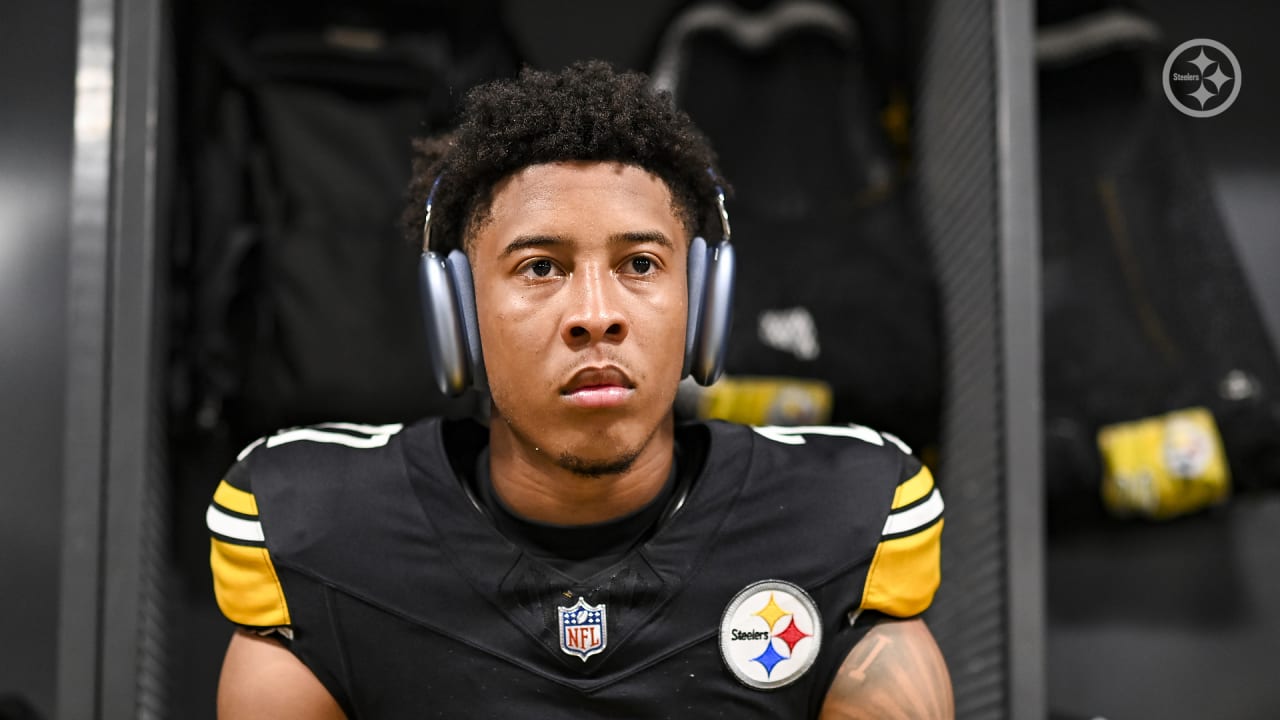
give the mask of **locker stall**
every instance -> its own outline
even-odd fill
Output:
[[[1276,197],[1280,197],[1280,105],[1268,89],[1280,81],[1271,29],[1280,15],[1232,2],[1209,8],[1194,2],[1161,2],[1139,7],[1106,4],[1095,17],[1140,18],[1127,42],[1114,35],[1087,62],[1056,69],[1041,67],[1041,159],[1045,172],[1092,164],[1121,188],[1149,191],[1154,202],[1118,201],[1113,217],[1124,216],[1128,243],[1134,261],[1123,292],[1152,299],[1146,329],[1106,335],[1112,363],[1160,326],[1183,364],[1173,376],[1186,387],[1149,394],[1147,384],[1169,371],[1169,356],[1128,358],[1114,366],[1137,376],[1121,386],[1103,378],[1094,383],[1114,393],[1117,403],[1163,402],[1162,411],[1189,406],[1209,407],[1219,425],[1230,467],[1231,493],[1215,505],[1169,519],[1104,515],[1098,468],[1074,474],[1092,485],[1080,494],[1051,493],[1047,503],[1052,519],[1046,550],[1046,662],[1049,707],[1066,717],[1145,718],[1265,718],[1280,715],[1280,694],[1270,660],[1280,643],[1280,625],[1273,610],[1280,597],[1276,575],[1279,472],[1271,458],[1277,450],[1275,355],[1280,340]],[[1177,113],[1161,86],[1163,65],[1178,45],[1206,37],[1231,49],[1239,65],[1239,92],[1233,105],[1217,116],[1196,118]],[[1089,214],[1090,198],[1113,185],[1076,184],[1055,173],[1042,179],[1046,296],[1062,297],[1061,244],[1052,239]],[[1060,315],[1046,319],[1046,351],[1071,331]],[[1105,134],[1089,124],[1089,108],[1110,108]],[[1069,455],[1049,453],[1050,477],[1073,465]],[[1090,66],[1102,74],[1076,76],[1075,95],[1064,93],[1063,72],[1088,72]],[[1241,394],[1218,382],[1225,375],[1253,378]],[[1077,272],[1074,293],[1107,292]],[[1111,318],[1136,317],[1132,302],[1113,302]],[[1172,313],[1165,299],[1198,298],[1194,307]],[[1093,255],[1099,269],[1113,268],[1115,253]],[[1086,27],[1057,11],[1054,27]],[[1115,144],[1099,162],[1091,159],[1099,141]],[[1061,441],[1063,424],[1049,419],[1047,436]],[[1089,366],[1100,355],[1084,351],[1076,367]],[[1101,224],[1096,237],[1111,237],[1118,226]],[[1181,263],[1196,264],[1193,272],[1171,271]],[[1144,154],[1153,142],[1163,149],[1153,156]]]
[[[210,717],[218,664],[231,628],[218,614],[207,586],[202,512],[217,475],[193,478],[195,467],[216,474],[218,462],[175,440],[175,393],[184,392],[173,358],[188,347],[174,319],[191,310],[180,271],[191,258],[191,208],[203,199],[183,178],[203,161],[181,134],[185,94],[209,79],[192,71],[193,41],[207,39],[214,25],[234,36],[258,23],[286,29],[299,18],[283,6],[239,16],[247,4],[172,4],[157,0],[85,0],[79,6],[76,104],[70,245],[60,587],[58,603],[56,718]],[[936,466],[948,507],[943,588],[927,618],[949,662],[960,718],[1034,718],[1045,715],[1041,516],[1039,285],[1032,9],[1023,2],[994,1],[905,4],[888,24],[912,115],[910,206],[921,220],[928,265],[935,267],[941,316],[942,391]],[[523,60],[550,68],[583,56],[602,56],[620,66],[648,70],[661,28],[681,4],[582,5],[562,2],[503,3],[500,16]],[[455,3],[388,3],[389,12],[418,11],[422,22],[475,22]],[[873,42],[879,35],[872,3],[846,3]],[[316,11],[358,15],[356,6],[325,2]],[[459,30],[448,40],[463,47],[472,36]],[[344,39],[359,44],[369,38],[358,34]]]

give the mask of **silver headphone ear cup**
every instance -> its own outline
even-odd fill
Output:
[[[687,286],[688,292],[688,309],[684,360],[681,377],[687,377],[692,370],[702,318],[702,313],[707,277],[707,250],[705,238],[695,236],[691,242],[688,258]]]
[[[709,250],[707,261],[707,279],[698,336],[695,346],[691,374],[700,385],[706,386],[715,382],[723,372],[732,317],[732,304],[735,284],[736,256],[733,246],[728,242],[721,242]]]
[[[470,365],[457,298],[447,260],[435,252],[428,251],[421,254],[419,269],[419,292],[433,376],[441,392],[447,396],[457,397],[470,385]]]
[[[461,250],[455,249],[449,253],[446,262],[456,295],[461,321],[460,327],[466,350],[472,383],[479,390],[487,390],[487,375],[485,370],[478,326],[473,280],[467,256]]]

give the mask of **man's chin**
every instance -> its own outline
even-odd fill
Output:
[[[605,458],[591,457],[586,457],[568,452],[562,452],[556,459],[557,464],[562,468],[582,477],[599,477],[622,474],[630,470],[641,452],[637,449],[623,454]]]
[[[665,424],[661,419],[651,428],[645,418],[630,414],[601,413],[587,422],[575,413],[566,414],[552,413],[529,417],[515,417],[500,414],[500,405],[495,402],[494,407],[505,420],[504,424],[521,443],[535,449],[541,447],[546,457],[563,469],[583,477],[599,477],[623,474],[630,470]]]

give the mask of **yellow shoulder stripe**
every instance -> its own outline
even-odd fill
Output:
[[[224,480],[222,480],[216,490],[214,496],[214,502],[226,509],[246,515],[258,516],[258,510],[254,496],[250,493],[234,487]]]
[[[878,546],[869,570],[860,609],[876,610],[897,617],[908,617],[917,615],[929,607],[940,582],[940,538],[944,521],[938,521],[917,533],[882,541]]]
[[[898,485],[891,506],[891,510],[896,510],[921,500],[929,495],[934,487],[933,477],[927,467],[922,465],[920,470],[911,478]]]
[[[283,590],[266,548],[234,544],[213,538],[211,542],[211,561],[216,599],[224,615],[234,623],[250,626],[269,627],[290,625],[290,618]]]

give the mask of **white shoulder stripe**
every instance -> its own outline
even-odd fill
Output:
[[[368,437],[361,437],[339,432],[330,432],[313,428],[300,428],[277,434],[266,440],[266,447],[271,448],[284,444],[297,441],[307,441],[336,444],[354,448],[367,449],[385,446],[394,433],[384,433],[372,435]]]
[[[879,433],[867,427],[851,424],[847,426],[753,426],[752,430],[764,437],[779,443],[791,445],[802,445],[806,443],[803,435],[811,435],[854,438],[879,446],[883,446],[885,442]]]
[[[887,519],[882,534],[886,536],[903,534],[912,532],[928,525],[938,519],[943,513],[944,505],[940,492],[935,488],[927,499],[923,502],[901,511],[891,513]]]
[[[394,434],[399,432],[404,427],[401,423],[378,425],[341,422],[318,423],[315,427],[320,428],[328,428],[361,432],[369,435],[386,434]]]
[[[229,538],[249,542],[264,542],[264,537],[260,521],[249,520],[232,516],[222,511],[217,506],[210,504],[206,514],[206,523],[210,531]]]

